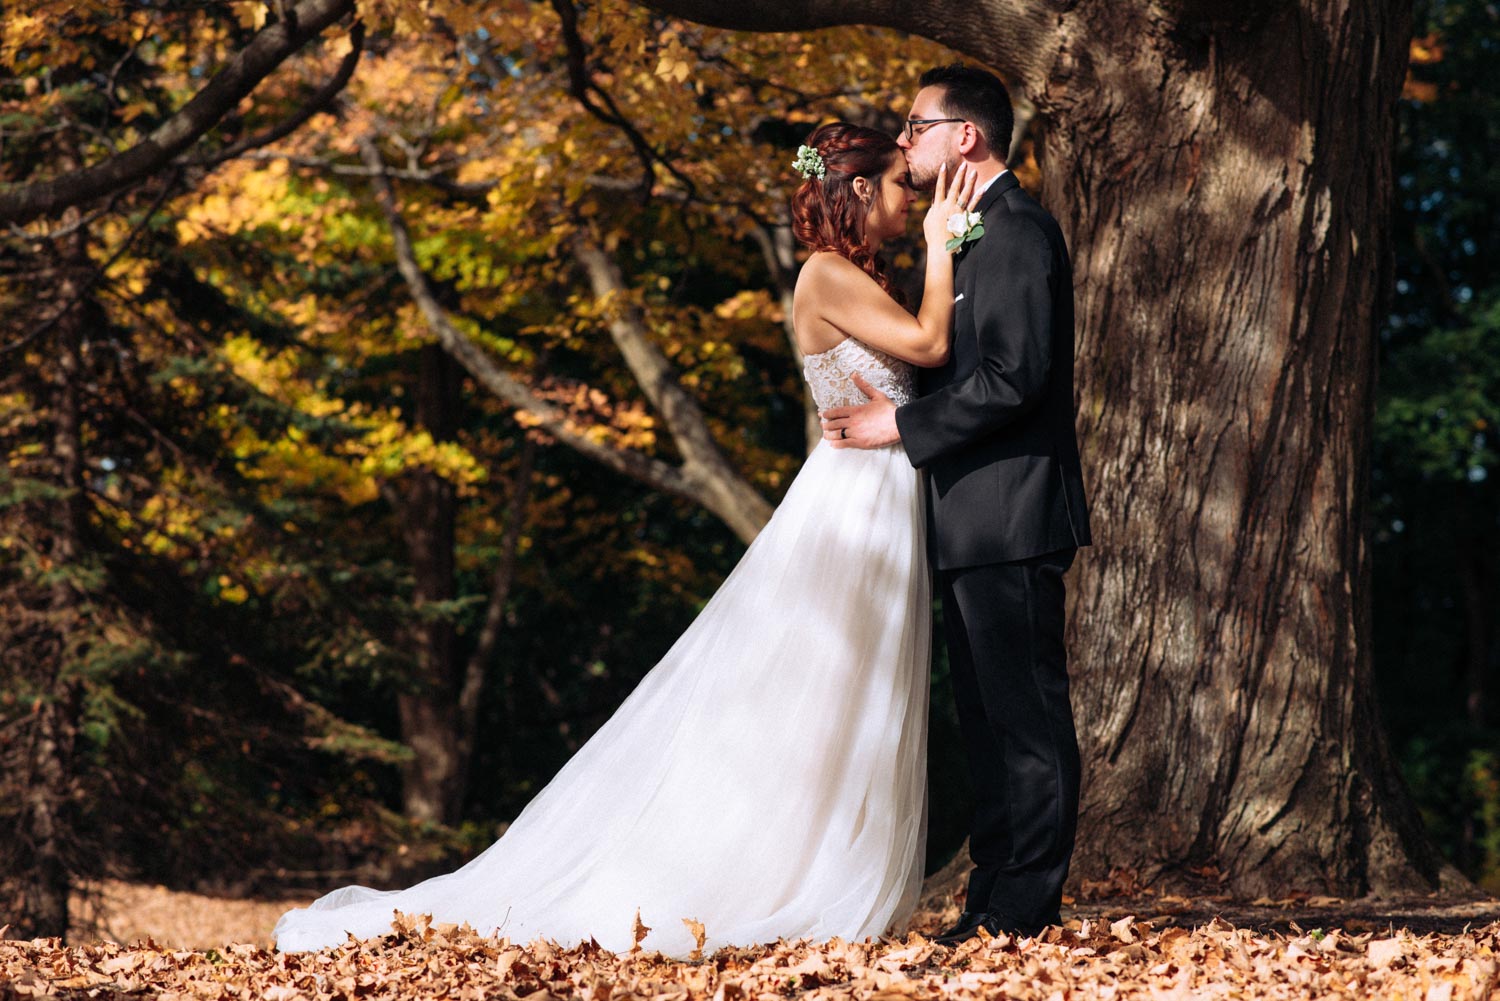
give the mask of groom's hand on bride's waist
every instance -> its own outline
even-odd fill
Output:
[[[851,377],[856,387],[869,399],[868,403],[856,406],[833,407],[819,412],[824,438],[835,448],[859,448],[864,449],[884,447],[901,441],[895,418],[895,406],[890,399],[856,373]]]

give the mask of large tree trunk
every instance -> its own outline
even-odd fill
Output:
[[[1074,255],[1078,312],[1079,427],[1097,540],[1071,573],[1070,651],[1086,769],[1076,874],[1097,876],[1118,865],[1166,880],[1190,867],[1219,866],[1239,894],[1406,892],[1431,888],[1441,870],[1397,777],[1378,724],[1372,687],[1369,559],[1365,528],[1376,318],[1386,288],[1393,112],[1407,56],[1408,10],[1399,0],[1302,0],[1298,3],[1019,3],[1012,0],[942,0],[914,6],[882,0],[814,0],[729,8],[703,0],[651,0],[658,8],[724,26],[771,30],[860,21],[906,28],[954,46],[1001,70],[1032,103],[1044,202],[1060,220]]]
[[[1290,5],[1232,23],[1208,21],[1213,11],[1184,12],[1181,28],[1130,7],[1090,21],[1063,44],[1057,73],[1034,96],[1048,123],[1041,162],[1047,202],[1070,234],[1078,273],[1080,429],[1093,482],[1099,543],[1075,578],[1072,641],[1089,772],[1080,860],[1084,868],[1220,866],[1241,893],[1408,891],[1429,888],[1437,867],[1397,781],[1378,723],[1372,682],[1366,509],[1377,309],[1385,293],[1394,104],[1405,67],[1408,26],[1404,6],[1388,2]],[[1151,115],[1126,114],[1099,93],[1149,105]]]

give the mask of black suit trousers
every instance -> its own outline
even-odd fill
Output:
[[[976,797],[970,844],[973,866],[965,909],[997,915],[1004,927],[1029,933],[1056,921],[1075,839],[1080,781],[1080,762],[1070,701],[1064,638],[1065,574],[1077,551],[1069,549],[1023,560],[939,571],[952,684]]]

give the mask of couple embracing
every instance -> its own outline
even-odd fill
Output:
[[[985,931],[1030,935],[1055,922],[1075,836],[1080,771],[1064,652],[1064,573],[1090,536],[1074,427],[1072,271],[1060,229],[1004,165],[1013,117],[1004,83],[982,70],[952,65],[925,74],[900,137],[838,122],[816,129],[796,159],[804,180],[793,199],[795,234],[811,250],[794,294],[793,325],[824,432],[773,517],[699,616],[628,698],[491,847],[460,869],[396,892],[346,886],[282,917],[274,933],[282,951],[309,950],[388,932],[394,911],[426,914],[518,940],[595,941],[617,952],[631,948],[636,918],[651,928],[642,945],[676,956],[694,951],[700,924],[709,950],[802,937],[858,939],[887,932],[910,916],[920,889],[925,840],[927,695],[933,582],[941,595],[949,665],[976,801],[969,845],[973,861],[964,913],[938,940],[952,945]],[[915,316],[906,310],[876,255],[882,242],[903,233],[916,190],[934,189],[923,224],[927,255],[923,300]]]

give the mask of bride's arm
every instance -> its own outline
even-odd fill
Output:
[[[946,222],[951,214],[966,209],[973,198],[974,178],[964,165],[952,186],[946,186],[941,173],[932,205],[924,218],[923,227],[927,245],[924,295],[916,317],[909,313],[885,292],[872,277],[844,257],[830,253],[817,254],[805,264],[796,291],[806,309],[804,315],[897,358],[919,366],[930,367],[944,364],[949,352],[953,306],[953,269],[950,253],[944,248],[948,238]]]

